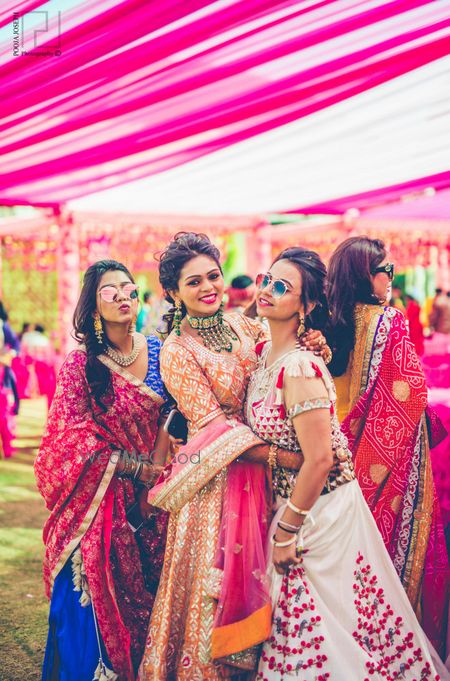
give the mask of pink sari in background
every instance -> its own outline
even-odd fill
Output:
[[[10,458],[12,454],[13,422],[14,418],[11,413],[11,408],[8,402],[8,397],[7,390],[3,386],[4,367],[0,363],[0,458]]]

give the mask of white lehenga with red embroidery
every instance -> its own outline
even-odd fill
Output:
[[[334,384],[323,362],[310,353],[298,351],[287,354],[266,370],[264,363],[269,348],[267,344],[262,353],[259,366],[250,383],[247,398],[247,421],[256,432],[274,444],[299,450],[294,428],[287,416],[281,400],[283,375],[321,377],[327,388],[332,421],[332,436],[337,465],[330,475],[326,488],[305,520],[298,544],[303,546],[302,562],[283,576],[276,573],[271,560],[271,547],[268,548],[268,573],[271,579],[271,592],[274,609],[271,637],[264,643],[257,677],[259,681],[286,681],[293,679],[309,681],[435,681],[449,677],[423,633],[387,552],[383,541],[353,473],[345,436],[341,432],[334,411],[335,399]],[[274,533],[295,477],[292,471],[279,469],[275,472],[276,496],[276,512],[269,534]],[[305,401],[307,408],[315,408],[313,399]]]

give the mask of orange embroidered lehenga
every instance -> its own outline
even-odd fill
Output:
[[[223,574],[223,570],[217,568],[218,547],[222,545],[224,507],[234,470],[242,464],[236,459],[250,447],[261,442],[242,421],[242,411],[248,379],[256,365],[255,344],[263,334],[260,324],[236,314],[226,316],[240,340],[240,347],[236,352],[219,354],[206,348],[192,336],[170,334],[161,353],[161,374],[168,389],[189,421],[189,442],[201,442],[196,461],[180,467],[171,479],[152,490],[150,502],[172,511],[169,523],[164,566],[151,620],[145,651],[139,674],[140,681],[169,679],[206,681],[223,678],[224,668],[211,659],[221,657],[217,651],[222,650],[227,663],[235,664],[237,671],[254,667],[256,660],[255,650],[243,649],[244,641],[261,642],[270,630],[270,604],[261,608],[245,620],[247,626],[239,626],[242,622],[215,629]],[[229,422],[220,425],[207,443],[208,429],[217,428],[211,421],[224,412]],[[228,651],[235,649],[236,633],[241,642],[240,650],[233,660]],[[245,496],[248,486],[244,484],[240,497]],[[242,546],[236,544],[236,554],[240,554]],[[252,464],[264,470],[261,464]]]

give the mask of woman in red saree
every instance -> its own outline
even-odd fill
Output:
[[[44,577],[47,594],[51,600],[48,640],[42,678],[66,681],[90,681],[94,678],[133,681],[142,654],[147,625],[157,588],[164,550],[166,515],[158,511],[153,514],[145,499],[151,482],[160,472],[167,448],[167,434],[158,433],[161,406],[167,400],[159,373],[159,339],[135,334],[131,328],[137,312],[138,292],[130,273],[122,264],[110,260],[98,262],[88,269],[74,317],[74,329],[81,346],[68,356],[60,371],[55,397],[50,410],[46,429],[35,465],[36,482],[51,514],[44,529],[45,554]],[[150,516],[138,530],[144,516]]]
[[[439,507],[433,482],[429,449],[430,445],[426,416],[427,392],[422,368],[408,333],[403,314],[385,303],[389,296],[394,266],[388,262],[383,242],[365,237],[353,237],[343,242],[332,255],[328,269],[329,298],[335,355],[330,366],[336,382],[338,416],[354,457],[356,474],[366,500],[373,514],[392,560],[422,627],[440,655],[444,658],[448,615],[448,561]]]

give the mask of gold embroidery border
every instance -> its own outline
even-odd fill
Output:
[[[189,462],[183,465],[183,469],[171,480],[166,483],[158,494],[151,499],[151,504],[171,512],[178,512],[200,490],[226,466],[239,456],[250,447],[261,443],[260,439],[245,425],[232,428],[220,436],[212,443],[199,451],[201,463]]]
[[[422,415],[421,447],[423,451],[422,455],[421,468],[419,475],[419,487],[418,502],[414,511],[412,535],[404,577],[404,585],[409,599],[417,615],[419,616],[421,587],[424,566],[431,528],[434,500],[434,493],[431,463],[425,419],[425,415]]]
[[[355,346],[353,352],[352,366],[351,368],[352,374],[350,386],[350,411],[359,399],[359,397],[366,391],[373,345],[379,318],[384,314],[384,308],[380,306],[366,305],[357,304],[355,307]]]
[[[110,458],[107,466],[88,511],[85,516],[76,534],[66,546],[60,556],[57,563],[52,572],[50,581],[52,590],[56,578],[59,573],[72,553],[78,545],[90,526],[97,512],[98,508],[106,493],[108,487],[114,474],[118,461],[117,456],[113,462]]]
[[[119,366],[105,354],[97,355],[99,360],[112,371],[116,373],[139,389],[139,391],[151,397],[159,405],[164,404],[165,400],[142,381],[124,368]],[[85,346],[82,344],[76,349],[86,353]]]

